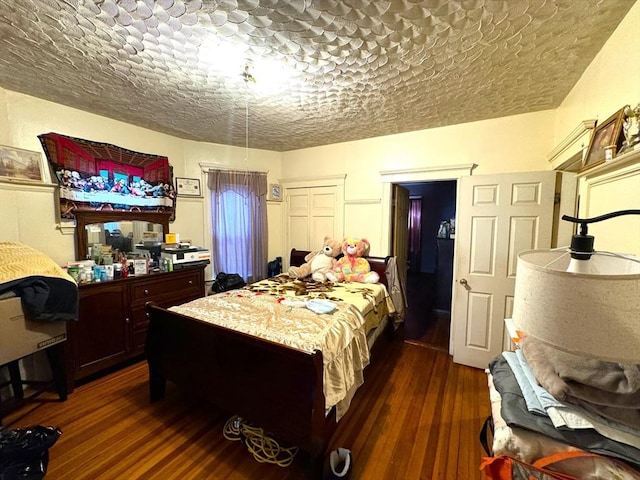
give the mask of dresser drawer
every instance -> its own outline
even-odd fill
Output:
[[[195,291],[190,295],[186,295],[184,289],[180,295],[169,297],[168,295],[155,300],[154,303],[160,307],[167,308],[194,300],[203,296],[199,289],[197,293]],[[148,315],[146,309],[146,302],[144,303],[139,302],[131,307],[131,319],[134,332],[139,329],[144,329],[145,333],[149,322],[148,319]]]
[[[131,303],[154,301],[158,301],[160,303],[163,298],[169,299],[183,297],[190,297],[194,295],[202,296],[204,287],[200,280],[200,271],[194,271],[171,275],[167,275],[167,278],[159,278],[155,277],[147,282],[138,282],[130,288]]]

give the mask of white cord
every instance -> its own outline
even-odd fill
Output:
[[[261,463],[269,463],[278,465],[282,467],[286,467],[291,465],[295,456],[298,451],[298,447],[283,447],[274,439],[264,433],[263,429],[249,425],[239,416],[232,416],[226,423],[223,430],[223,434],[228,440],[235,441],[241,441],[253,455],[256,460]]]

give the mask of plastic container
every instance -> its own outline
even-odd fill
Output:
[[[74,280],[77,284],[80,280],[80,268],[77,266],[71,266],[67,268],[67,272]]]
[[[109,265],[105,265],[104,267],[106,274],[107,280],[112,280],[114,279],[115,267],[113,264],[107,264]]]

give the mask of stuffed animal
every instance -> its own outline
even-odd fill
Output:
[[[363,257],[368,253],[370,245],[367,239],[350,238],[346,238],[343,243],[341,249],[344,256],[337,261],[332,271],[327,274],[328,279],[335,282],[344,282],[377,283],[379,280],[379,275],[371,270],[369,262]]]
[[[304,278],[310,275],[314,281],[323,282],[327,280],[326,274],[332,269],[336,262],[335,258],[340,254],[341,242],[330,237],[326,236],[321,250],[311,252],[305,256],[305,263],[299,267],[291,266],[288,270],[288,275],[294,278]]]

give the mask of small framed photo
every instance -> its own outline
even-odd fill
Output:
[[[270,184],[269,187],[267,196],[267,200],[276,201],[282,201],[283,199],[283,193],[282,188],[280,184]]]
[[[18,148],[0,145],[0,181],[19,183],[48,183],[47,168],[43,155],[39,152],[26,150]]]
[[[197,197],[202,197],[201,187],[201,183],[199,179],[186,178],[176,177],[176,192],[178,196]]]
[[[135,259],[133,260],[134,268],[134,275],[143,275],[148,274],[148,261],[145,257],[145,259]]]
[[[622,130],[624,118],[624,108],[622,108],[595,128],[582,166],[581,171],[588,169],[605,162],[607,150],[614,156],[622,145],[623,139]]]

